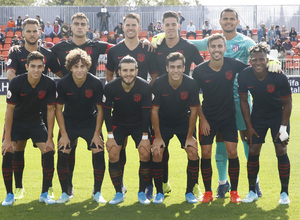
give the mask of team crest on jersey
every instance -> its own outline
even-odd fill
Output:
[[[145,54],[140,53],[138,54],[137,55],[137,59],[139,62],[143,62],[145,59]]]
[[[233,51],[236,52],[239,50],[239,45],[233,45],[232,48]]]
[[[233,76],[233,72],[231,70],[226,72],[225,73],[226,79],[231,80]]]
[[[267,86],[267,90],[269,93],[273,93],[275,90],[275,85],[273,84],[268,84]]]
[[[134,94],[134,97],[133,98],[135,102],[140,102],[142,97],[142,95],[140,94]]]
[[[85,91],[85,95],[87,98],[91,98],[93,95],[93,90],[90,89],[86,89]]]
[[[182,54],[183,55],[184,55],[184,51],[182,50],[178,50],[175,52],[178,52]]]
[[[40,99],[44,99],[44,98],[46,95],[46,91],[42,90],[38,92],[38,98]]]
[[[88,55],[91,55],[92,53],[92,47],[85,47],[85,50]]]
[[[180,97],[182,100],[186,100],[188,97],[188,92],[186,91],[184,91],[180,93]]]

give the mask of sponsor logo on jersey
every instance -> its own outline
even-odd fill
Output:
[[[212,81],[212,79],[209,79],[204,81],[207,83],[208,83]]]
[[[233,51],[236,52],[239,50],[239,45],[233,45],[232,48]]]
[[[28,60],[26,59],[21,59],[21,62]]]
[[[120,97],[115,97],[115,100],[120,100],[122,98]]]
[[[267,90],[269,93],[273,93],[275,90],[275,85],[273,84],[268,84],[267,86]]]
[[[233,72],[231,70],[226,72],[225,73],[226,79],[231,80],[233,76]]]
[[[92,47],[85,47],[85,50],[88,55],[91,55],[92,53]]]
[[[248,89],[254,88],[256,86],[248,86]]]
[[[158,55],[162,55],[163,53],[158,52]]]
[[[186,100],[188,97],[188,92],[187,91],[183,91],[180,93],[180,97],[182,100]]]
[[[135,102],[140,102],[142,97],[142,95],[140,94],[134,94],[134,97],[133,98]]]
[[[118,55],[118,60],[122,59],[124,56],[120,56],[120,58]]]
[[[38,98],[40,99],[44,99],[44,98],[46,95],[46,91],[42,90],[38,92]]]
[[[86,89],[85,91],[85,95],[87,98],[91,98],[93,95],[93,90],[90,89]]]
[[[143,62],[145,59],[145,54],[140,53],[138,54],[137,55],[137,59],[139,62]]]
[[[171,95],[169,94],[163,94],[161,95],[165,97]]]
[[[67,93],[68,96],[71,95],[75,94],[72,92],[69,93]]]
[[[20,96],[27,96],[29,94],[24,93],[20,93]]]

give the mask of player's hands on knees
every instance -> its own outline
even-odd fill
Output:
[[[70,141],[68,137],[69,136],[61,136],[58,142],[58,150],[61,150],[64,154],[67,149],[66,148],[71,146]]]
[[[196,138],[195,139],[192,135],[191,137],[187,137],[186,140],[184,149],[185,148],[186,149],[188,147],[192,147],[196,149],[198,149],[198,144]]]
[[[141,140],[138,146],[139,151],[141,147],[142,148],[143,147],[148,153],[149,151],[150,153],[151,147],[149,139],[145,140]]]
[[[109,153],[112,148],[115,147],[119,148],[119,146],[116,142],[114,138],[108,138],[106,143],[106,147],[108,152]]]
[[[165,144],[162,138],[160,138],[156,137],[153,142],[152,146],[152,150],[153,154],[156,150],[160,153],[157,154],[160,155],[161,148],[164,148],[165,146]]]
[[[99,152],[102,150],[100,149],[104,150],[104,142],[101,137],[102,136],[98,135],[95,134],[92,139],[90,145],[91,146],[94,144],[96,147],[96,151]]]
[[[52,138],[50,138],[46,141],[45,145],[44,152],[54,151],[55,153],[55,146]]]
[[[251,126],[251,128],[246,130],[246,135],[245,140],[246,138],[247,143],[249,146],[252,145],[252,137],[255,135],[258,139],[259,137],[259,136],[255,130],[255,128],[254,130]]]
[[[4,140],[2,144],[2,155],[5,156],[6,152],[10,152],[13,153],[14,151],[14,145],[12,141],[9,141],[5,139]]]
[[[201,118],[203,119],[200,119],[200,125],[201,133],[205,136],[211,135],[210,134],[210,126],[208,122],[205,118]]]

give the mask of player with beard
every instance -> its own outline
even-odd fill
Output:
[[[61,67],[56,58],[51,51],[42,47],[38,46],[38,41],[40,33],[39,28],[39,23],[37,19],[28,18],[22,23],[23,29],[22,34],[25,40],[25,45],[16,49],[9,54],[7,65],[8,65],[7,77],[10,81],[16,76],[26,72],[27,57],[29,53],[34,51],[38,51],[44,55],[45,63],[45,67],[43,71],[43,74],[47,75],[49,69],[59,77],[62,77]],[[15,151],[13,161],[16,191],[15,194],[15,199],[19,199],[23,198],[25,191],[24,187],[23,189],[22,179],[24,167],[24,151],[27,140],[18,141]],[[47,105],[45,104],[42,109],[42,116],[47,128]],[[49,189],[49,195],[54,198],[52,183]]]
[[[109,156],[109,171],[116,193],[114,198],[108,203],[113,204],[117,204],[124,201],[124,194],[122,191],[122,172],[120,164],[120,152],[125,141],[128,136],[131,135],[139,152],[140,161],[139,178],[140,181],[138,195],[138,201],[142,204],[148,204],[151,202],[146,198],[145,189],[150,180],[151,169],[150,152],[151,148],[149,138],[150,115],[151,103],[151,87],[147,82],[138,76],[138,65],[136,60],[130,56],[126,56],[120,60],[118,73],[120,77],[106,84],[103,98],[104,116],[108,134],[106,145]],[[158,192],[162,193],[162,184]]]

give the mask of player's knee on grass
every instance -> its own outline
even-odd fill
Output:
[[[276,156],[282,156],[286,154],[287,152],[287,145],[286,145],[282,143],[275,143]]]
[[[123,146],[112,146],[110,150],[109,151],[109,160],[111,163],[115,163],[115,162],[119,161],[120,151],[122,147]]]
[[[184,150],[186,150],[188,157],[190,160],[197,160],[198,158],[198,149],[193,147],[188,147]]]
[[[212,146],[210,145],[202,145],[201,148],[201,158],[206,159],[212,158],[211,157],[211,150]]]

